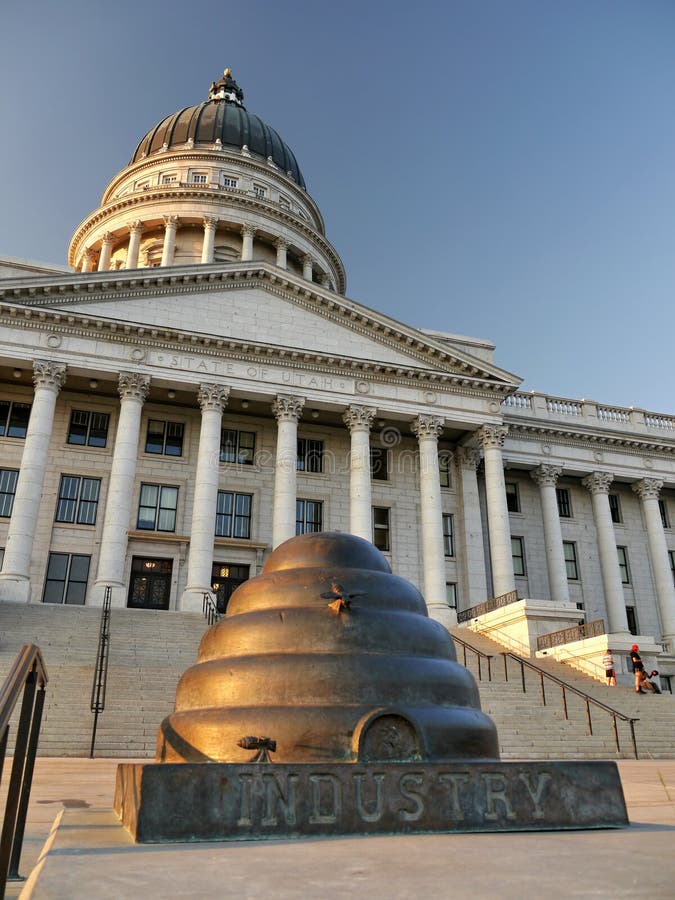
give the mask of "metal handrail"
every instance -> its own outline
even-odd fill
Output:
[[[90,758],[94,758],[94,750],[99,714],[104,711],[107,685],[108,664],[109,660],[110,630],[111,586],[106,586],[105,590],[101,616],[94,680],[93,682],[90,706],[91,711],[94,715],[90,752]]]
[[[203,592],[203,613],[208,625],[212,625],[219,621],[222,617],[222,614],[218,611],[217,606],[212,596],[209,592]]]
[[[0,898],[4,898],[7,881],[23,880],[18,871],[41,722],[48,676],[40,648],[33,644],[26,644],[18,654],[0,691],[0,779],[3,771],[8,742],[10,718],[22,692],[22,701],[0,843]]]
[[[467,642],[453,634],[452,639],[455,643],[459,643],[463,649],[463,664],[466,669],[467,665],[467,650],[476,654],[478,669],[478,679],[482,681],[482,673],[481,660],[485,659],[487,663],[488,681],[492,681],[492,673],[491,662],[494,657],[473,646]]]
[[[541,635],[537,639],[537,651],[548,649],[568,643],[605,634],[605,623],[603,619],[598,619],[591,622],[581,624]]]
[[[488,613],[507,605],[518,601],[517,591],[514,590],[490,599],[458,613],[457,618],[458,624]]]
[[[562,690],[562,701],[565,719],[569,720],[567,705],[566,691],[570,691],[583,699],[585,701],[589,736],[593,734],[592,722],[590,709],[591,705],[599,708],[611,716],[617,753],[621,750],[618,733],[617,718],[629,724],[634,755],[638,760],[638,754],[634,723],[639,721],[639,717],[630,717],[600,701],[578,688],[566,682],[531,662],[509,651],[501,651],[504,659],[504,670],[505,680],[508,681],[508,658],[512,659],[520,665],[522,688],[524,693],[527,693],[525,674],[525,666],[539,675],[542,701],[543,706],[547,705],[546,699],[545,678],[557,684]]]

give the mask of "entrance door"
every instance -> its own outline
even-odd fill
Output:
[[[133,557],[132,561],[128,604],[128,608],[161,609],[168,609],[171,589],[172,559],[157,559]]]
[[[226,613],[227,606],[230,598],[235,589],[241,584],[249,578],[249,566],[229,563],[221,563],[215,562],[212,568],[212,589],[216,594],[218,611],[222,614]]]

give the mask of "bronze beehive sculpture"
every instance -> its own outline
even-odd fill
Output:
[[[387,561],[374,546],[361,538],[341,533],[314,533],[292,538],[270,555],[262,573],[239,587],[230,600],[226,616],[206,632],[199,649],[198,662],[184,674],[177,688],[175,710],[159,727],[157,758],[162,762],[250,762],[255,748],[264,759],[272,750],[274,763],[405,761],[497,760],[499,756],[495,724],[481,711],[477,687],[471,674],[456,661],[453,641],[444,627],[429,618],[422,596],[410,583],[392,574]]]

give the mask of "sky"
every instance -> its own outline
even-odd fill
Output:
[[[310,192],[323,212],[328,237],[346,264],[348,297],[410,325],[492,340],[497,365],[523,378],[522,390],[675,414],[672,362],[675,325],[675,3],[671,0],[342,0],[290,0],[228,4],[211,0],[118,0],[114,3],[66,0],[2,0],[0,40],[0,255],[64,264],[69,240],[78,223],[97,207],[106,184],[128,162],[140,138],[164,116],[206,99],[210,83],[228,66],[245,93],[244,105],[278,130],[296,154]]]

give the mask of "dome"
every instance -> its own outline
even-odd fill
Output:
[[[130,162],[132,164],[156,152],[181,147],[191,141],[196,145],[207,144],[212,147],[219,140],[223,147],[241,149],[245,146],[250,153],[269,160],[304,189],[305,183],[293,152],[274,129],[265,123],[257,116],[248,112],[243,105],[243,93],[226,68],[223,78],[211,85],[208,100],[198,105],[185,108],[166,117],[147,133],[138,144]]]

